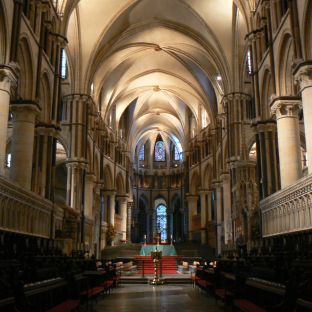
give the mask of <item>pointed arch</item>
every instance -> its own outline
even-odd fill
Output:
[[[27,39],[26,35],[20,40],[17,60],[20,67],[20,76],[18,82],[18,95],[21,99],[28,100],[34,99],[33,98],[34,75],[33,69],[35,68],[28,38]]]
[[[124,195],[126,192],[125,186],[124,179],[121,173],[118,173],[117,177],[116,178],[116,183],[117,195]]]
[[[106,165],[104,169],[104,188],[107,190],[112,190],[113,188],[113,177],[110,166],[108,165]]]
[[[307,60],[312,58],[312,18],[311,20],[312,12],[312,2],[310,1],[306,1],[306,9],[303,11],[305,12],[303,20],[303,25],[302,29],[304,30],[303,40],[304,52],[305,57]]]
[[[0,64],[4,64],[6,63],[7,55],[7,46],[8,48],[7,40],[8,36],[7,31],[7,17],[5,9],[2,2],[0,2],[0,16],[2,17],[0,20]]]
[[[42,74],[42,76],[40,84],[40,97],[41,117],[41,121],[48,122],[51,118],[51,112],[52,114],[51,107],[51,85],[47,74],[46,72]]]
[[[262,110],[262,114],[263,118],[269,117],[270,107],[269,108],[271,96],[273,92],[272,85],[271,73],[269,69],[266,69],[263,76],[262,85],[261,96]]]
[[[212,181],[212,166],[209,164],[208,163],[204,170],[203,178],[203,182],[202,185],[204,189],[211,189],[212,185],[211,187]]]
[[[294,95],[294,85],[292,72],[293,56],[293,41],[290,33],[286,32],[283,37],[281,41],[279,52],[281,50],[278,63],[279,91],[280,95],[284,96],[289,95]]]

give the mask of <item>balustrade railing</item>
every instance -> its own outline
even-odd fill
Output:
[[[262,236],[267,237],[275,235],[312,229],[312,174],[299,180],[294,184],[271,195],[260,202],[260,206],[262,217]]]
[[[0,229],[45,237],[50,237],[51,221],[51,216],[53,209],[53,203],[39,196],[32,192],[28,191],[1,177],[0,178]]]

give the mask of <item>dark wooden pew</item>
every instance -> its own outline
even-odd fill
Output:
[[[49,311],[53,312],[72,311],[78,307],[80,303],[80,299],[71,298],[70,293],[69,285],[65,279],[61,278],[55,278],[49,280],[28,284],[24,286],[24,306],[22,306],[22,311],[31,311],[38,312]]]
[[[232,301],[234,296],[235,288],[235,276],[233,273],[221,272],[220,273],[216,275],[216,281],[214,291],[216,299],[216,301],[220,300],[226,303],[228,303]]]
[[[9,298],[1,299],[0,302],[0,311],[3,312],[14,312],[16,311],[15,306],[15,302],[14,297],[7,297]]]
[[[233,300],[233,305],[239,310],[245,312],[263,312],[272,310],[277,311],[286,311],[280,306],[284,299],[286,290],[285,285],[256,278],[247,278],[241,290],[239,290],[237,298]]]
[[[212,269],[205,269],[199,268],[196,270],[195,279],[195,285],[208,294],[213,288],[214,286],[214,270]]]

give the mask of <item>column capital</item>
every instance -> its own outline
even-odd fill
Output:
[[[35,127],[36,129],[37,134],[42,135],[53,136],[57,136],[60,130],[60,128],[55,124],[38,123]]]
[[[273,99],[270,106],[271,106],[271,116],[275,115],[277,119],[285,117],[293,117],[298,118],[298,113],[300,108],[302,108],[302,103],[300,99],[301,98],[290,96],[283,96],[274,98]]]
[[[299,84],[300,88],[300,92],[302,92],[304,89],[312,87],[312,60],[308,61],[301,62],[297,64],[296,65],[293,72],[294,76],[295,82]]]
[[[87,172],[86,175],[86,180],[89,182],[95,182],[96,178],[95,174],[92,172]]]
[[[115,197],[117,193],[116,190],[112,189],[110,190],[106,189],[106,191],[104,188],[104,195],[109,196]]]
[[[207,194],[209,190],[204,188],[200,188],[198,191],[199,196],[200,195],[204,195]]]
[[[129,196],[127,195],[116,195],[116,200],[120,202],[121,203],[126,203],[128,199]]]
[[[198,195],[192,194],[187,193],[185,197],[186,197],[187,202],[197,201],[198,199]]]
[[[34,101],[28,100],[18,100],[20,101],[15,101],[10,104],[10,108],[13,114],[13,122],[16,121],[20,121],[18,120],[25,121],[34,122],[34,118],[38,115],[39,115],[41,108],[40,110],[39,104]]]
[[[0,89],[10,93],[10,89],[11,85],[15,85],[17,83],[17,79],[19,74],[19,67],[17,63],[14,63],[12,62],[7,65],[5,64],[1,64],[0,67]]]
[[[250,100],[251,98],[251,96],[249,94],[241,92],[230,92],[232,93],[225,94],[222,99],[222,102],[227,102],[235,100]]]
[[[212,182],[212,186],[215,188],[219,188],[222,187],[222,181],[220,180],[213,180]]]
[[[276,120],[269,119],[267,120],[260,120],[252,124],[253,127],[256,133],[271,131],[276,131]]]
[[[227,172],[222,172],[220,175],[220,180],[221,178],[222,182],[229,181],[230,179],[230,174]]]
[[[246,35],[246,39],[247,39],[249,44],[251,44],[256,41],[257,37],[256,36],[256,32],[254,31],[252,32],[251,32]]]
[[[68,159],[66,162],[66,167],[69,168],[85,169],[87,165],[87,161],[84,159],[80,159],[76,158],[78,159]]]
[[[89,94],[81,93],[73,93],[75,94],[71,94],[65,95],[64,94],[63,99],[67,101],[81,101],[85,102],[92,101],[92,99],[90,95]]]

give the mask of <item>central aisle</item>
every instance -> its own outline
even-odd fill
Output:
[[[161,312],[159,311],[198,312],[218,312],[225,311],[222,303],[216,304],[214,297],[208,297],[207,295],[196,290],[190,285],[164,285],[160,286],[142,285],[121,285],[108,296],[103,299],[98,301],[95,311],[98,312],[106,311],[127,312]]]

